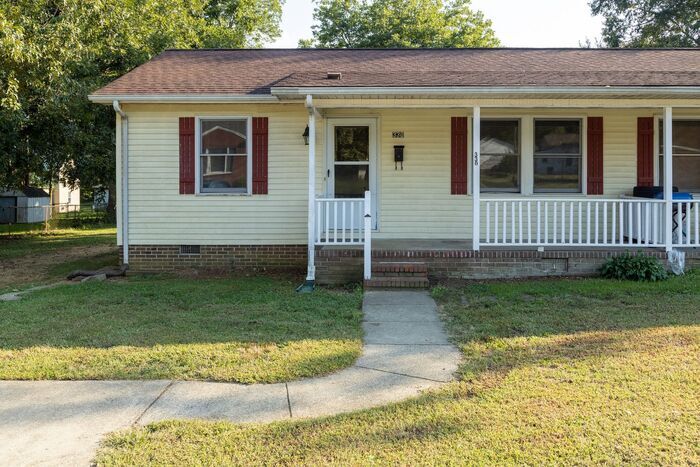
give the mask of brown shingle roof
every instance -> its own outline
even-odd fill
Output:
[[[245,49],[239,50],[168,50],[97,91],[95,95],[219,94],[254,95],[268,94],[273,87],[346,86],[350,87],[459,86],[700,86],[700,49],[332,49]],[[342,80],[326,80],[326,72],[342,72]]]

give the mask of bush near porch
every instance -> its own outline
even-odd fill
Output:
[[[659,283],[614,282],[600,279],[479,283],[445,287],[439,301],[451,335],[464,354],[458,382],[408,402],[356,413],[314,420],[255,425],[240,425],[224,422],[176,421],[163,422],[110,435],[97,456],[98,463],[108,465],[169,464],[365,464],[631,464],[698,464],[700,460],[700,315],[700,274],[696,273]]]
[[[247,383],[284,381],[328,373],[352,364],[361,352],[360,292],[320,290],[312,294],[296,294],[294,281],[271,278],[196,278],[136,277],[125,280],[65,285],[24,295],[20,301],[0,303],[0,379],[165,379],[231,381]]]

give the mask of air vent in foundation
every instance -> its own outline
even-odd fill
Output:
[[[196,255],[200,254],[200,245],[180,245],[180,254],[183,255]]]

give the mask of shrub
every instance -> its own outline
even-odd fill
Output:
[[[431,295],[435,300],[439,300],[443,298],[444,298],[447,293],[448,290],[446,286],[441,285],[437,285],[431,289]]]
[[[607,260],[601,269],[601,275],[606,278],[622,280],[647,281],[661,281],[667,279],[668,275],[664,266],[657,258],[640,253],[633,256],[626,252],[624,255],[614,257]]]

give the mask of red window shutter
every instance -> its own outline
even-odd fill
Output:
[[[637,138],[637,186],[653,186],[654,180],[653,154],[654,128],[654,122],[653,117],[638,117]]]
[[[589,117],[587,121],[587,194],[592,195],[603,195],[603,190],[604,178],[603,169],[603,117]]]
[[[467,194],[467,165],[468,161],[467,138],[467,117],[451,117],[451,194],[455,195],[462,194]]]
[[[195,121],[194,117],[181,117],[179,120],[179,144],[180,194],[195,194]]]
[[[252,164],[252,173],[253,181],[252,194],[268,194],[268,117],[254,117],[252,120],[253,125]]]

